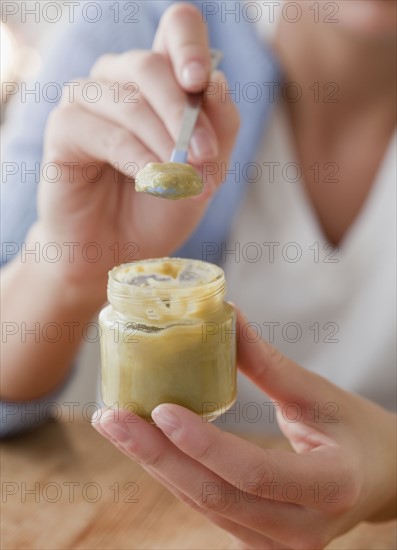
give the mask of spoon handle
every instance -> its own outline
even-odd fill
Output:
[[[188,149],[189,143],[197,120],[202,103],[203,93],[201,92],[195,93],[187,94],[187,100],[183,115],[181,129],[171,155],[171,162],[187,163]],[[211,49],[211,71],[215,70],[219,64],[223,56],[223,54],[219,50]]]

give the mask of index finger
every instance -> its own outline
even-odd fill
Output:
[[[194,502],[196,506],[208,512],[217,514],[247,528],[278,540],[285,524],[298,533],[311,519],[304,509],[282,502],[270,502],[263,498],[244,499],[239,487],[231,485],[222,478],[182,452],[165,437],[161,431],[141,418],[127,411],[117,410],[117,418],[114,410],[109,410],[100,416],[100,426],[95,417],[93,426],[97,429],[123,452],[160,477]]]
[[[245,492],[268,500],[300,505],[308,508],[329,509],[328,501],[315,499],[313,493],[313,482],[318,483],[322,487],[336,480],[342,482],[338,486],[338,500],[333,501],[333,509],[339,511],[337,504],[347,501],[349,487],[345,467],[338,458],[338,449],[319,445],[314,453],[297,454],[290,451],[274,449],[264,449],[231,433],[222,431],[216,426],[203,421],[201,417],[178,405],[168,403],[157,406],[152,413],[152,417],[157,425],[176,447],[189,456],[232,485],[244,488]]]
[[[173,4],[166,12],[161,19],[153,44],[153,50],[168,57],[172,65],[176,77],[182,88],[189,92],[197,92],[202,91],[204,82],[208,81],[211,68],[211,60],[207,29],[199,10],[190,4],[184,3]]]

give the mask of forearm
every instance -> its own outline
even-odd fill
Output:
[[[106,290],[102,284],[99,289],[92,285],[87,289],[63,280],[61,270],[57,264],[44,261],[36,263],[34,258],[23,263],[17,258],[1,270],[1,315],[2,321],[1,400],[26,401],[39,398],[57,388],[67,376],[87,325],[106,298]]]

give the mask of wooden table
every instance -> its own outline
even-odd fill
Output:
[[[96,433],[86,420],[70,423],[49,424],[30,434],[2,443],[1,454],[2,510],[1,519],[1,549],[8,549],[173,549],[230,549],[238,547],[230,536],[178,501],[138,466],[116,450],[112,445]],[[395,522],[375,525],[363,524],[327,547],[335,550],[396,549]],[[266,440],[265,445],[280,446],[280,441]]]

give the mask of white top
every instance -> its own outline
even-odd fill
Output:
[[[323,376],[349,391],[356,392],[392,410],[396,408],[396,159],[396,133],[391,141],[373,186],[361,211],[346,235],[339,250],[335,250],[328,244],[307,196],[297,169],[298,163],[292,146],[291,131],[281,100],[272,113],[256,165],[250,176],[256,183],[250,183],[245,199],[233,226],[227,248],[237,252],[226,256],[226,275],[229,299],[236,303],[263,338],[271,341],[279,350],[304,367]],[[245,377],[239,373],[238,402],[218,425],[229,430],[265,433],[278,431],[277,424],[269,411],[269,398]],[[274,22],[263,16],[254,26],[260,37],[269,44],[273,41],[280,18],[281,4],[276,8]],[[273,179],[268,173],[274,167]]]
[[[255,183],[250,183],[245,200],[235,221],[226,249],[238,252],[226,255],[226,275],[229,299],[237,303],[263,339],[272,340],[277,348],[303,366],[327,378],[345,389],[359,393],[389,408],[395,408],[396,378],[395,370],[396,356],[395,340],[396,330],[395,306],[396,302],[396,163],[395,158],[396,140],[394,136],[372,189],[362,210],[345,237],[339,251],[329,247],[306,195],[301,179],[296,180],[297,164],[291,145],[288,122],[283,110],[279,104],[272,115],[257,164],[262,168],[262,177]],[[276,429],[270,423],[266,396],[244,377],[239,375],[239,405],[235,410],[239,419],[237,430],[260,431]],[[274,163],[274,180],[269,182],[269,165],[263,163]],[[229,413],[228,430],[237,420]],[[257,179],[258,170],[250,177]]]

